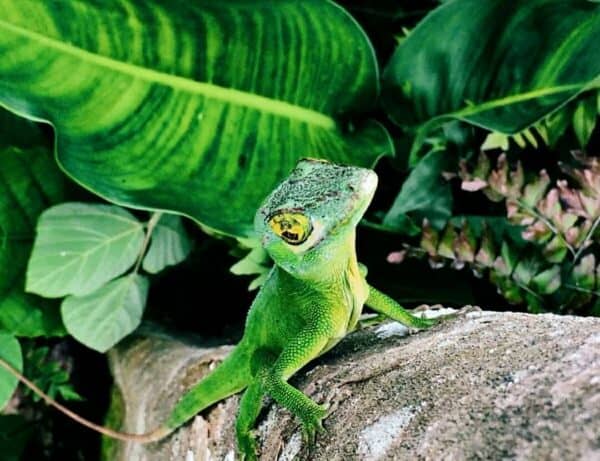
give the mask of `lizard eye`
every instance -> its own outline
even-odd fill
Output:
[[[292,245],[299,245],[306,241],[313,229],[309,218],[303,214],[298,212],[284,211],[279,211],[268,217],[268,222],[274,233],[280,237],[286,242]]]

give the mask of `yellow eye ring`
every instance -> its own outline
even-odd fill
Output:
[[[305,242],[312,232],[312,225],[310,219],[304,214],[297,212],[281,210],[271,215],[268,219],[268,223],[273,232],[289,244],[294,245],[299,245]]]

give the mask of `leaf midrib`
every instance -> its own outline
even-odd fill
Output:
[[[135,233],[143,227],[140,223],[140,225],[115,235],[103,241],[98,245],[90,248],[80,253],[74,253],[75,256],[60,267],[56,267],[54,271],[49,271],[43,276],[36,280],[37,285],[46,281],[50,277],[54,276],[58,273],[62,273],[73,264],[77,262],[81,262],[77,272],[81,272],[81,266],[87,261],[91,254],[99,251],[119,240],[123,240],[131,234]],[[45,255],[45,259],[52,257],[55,255]]]
[[[467,118],[502,107],[511,105],[546,96],[567,92],[575,92],[568,100],[563,101],[563,105],[578,94],[584,91],[593,89],[600,86],[600,75],[590,81],[579,83],[554,86],[536,89],[495,99],[491,99],[480,103],[467,106],[454,111],[437,115],[421,123],[417,128],[417,133],[422,136],[434,127],[444,122],[449,119],[455,118],[463,120],[468,119],[468,122],[477,126],[488,129],[487,127],[477,121]]]
[[[591,81],[573,84],[559,85],[536,89],[495,99],[485,101],[481,103],[468,106],[453,112],[437,116],[434,118],[445,116],[458,117],[466,117],[474,115],[501,107],[543,97],[571,91],[581,91],[587,87],[592,88],[596,85],[596,80],[600,84],[600,79],[597,78]]]
[[[181,90],[211,98],[284,117],[331,130],[337,126],[334,119],[322,113],[283,101],[209,83],[200,82],[175,75],[165,73],[128,63],[90,52],[82,48],[51,38],[0,19],[0,27],[13,33],[40,43],[48,47],[71,55],[105,68],[125,74],[152,83],[159,83],[177,90]]]

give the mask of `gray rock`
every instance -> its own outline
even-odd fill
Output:
[[[292,383],[314,399],[331,405],[330,414],[325,421],[326,434],[319,436],[316,445],[309,450],[301,441],[299,422],[286,411],[269,402],[262,415],[258,429],[262,460],[532,460],[600,460],[600,319],[565,316],[486,312],[471,312],[429,330],[408,335],[406,329],[392,322],[355,332],[292,379]],[[192,385],[229,351],[228,347],[204,348],[162,336],[134,340],[112,352],[111,361],[120,398],[116,392],[111,420],[123,417],[123,429],[133,432],[145,432],[163,421],[184,389]],[[163,441],[145,446],[133,443],[105,444],[104,459],[130,461],[199,461],[236,459],[233,426],[238,400],[237,395],[217,405]]]

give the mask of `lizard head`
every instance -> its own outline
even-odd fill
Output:
[[[321,277],[329,268],[337,267],[335,263],[354,250],[354,230],[370,203],[377,185],[377,176],[372,170],[351,166],[343,166],[316,159],[302,159],[286,179],[278,185],[265,200],[255,216],[255,229],[262,237],[262,244],[269,254],[280,267],[293,275],[304,278]]]

